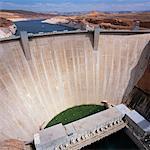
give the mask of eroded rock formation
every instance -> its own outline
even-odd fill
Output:
[[[0,17],[0,38],[4,38],[9,37],[16,33],[17,27],[13,22],[4,18]]]
[[[24,142],[23,142],[19,140],[13,139],[8,139],[10,140],[6,140],[0,143],[0,150],[25,150],[25,146]]]

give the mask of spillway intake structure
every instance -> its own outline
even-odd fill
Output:
[[[149,77],[150,67],[150,31],[103,31],[99,32],[95,31],[72,31],[68,32],[61,32],[32,35],[28,35],[24,32],[22,32],[21,36],[0,40],[0,141],[11,139],[17,139],[25,141],[29,141],[33,140],[33,135],[38,132],[41,125],[46,124],[55,116],[68,108],[79,105],[86,104],[100,104],[100,102],[105,101],[111,104],[116,105],[123,103],[133,109],[135,109],[146,118],[150,121],[150,100],[149,96],[150,92],[150,81]],[[135,99],[135,93],[140,93]]]

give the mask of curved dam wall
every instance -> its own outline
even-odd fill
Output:
[[[31,37],[29,40],[30,54],[30,58],[26,59],[20,39],[9,40],[1,41],[0,46],[0,140],[4,140],[10,138],[16,138],[28,141],[33,139],[33,134],[37,132],[42,124],[46,123],[56,115],[69,107],[82,104],[98,104],[102,101],[107,101],[113,104],[118,104],[122,102],[123,97],[129,93],[143,74],[145,70],[148,60],[148,50],[147,45],[149,44],[150,34],[126,35],[109,35],[101,34],[99,35],[98,48],[95,52],[93,49],[93,33],[87,33],[66,34]],[[137,65],[141,67],[132,73],[132,72]]]

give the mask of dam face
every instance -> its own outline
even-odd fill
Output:
[[[112,104],[120,104],[125,96],[126,97],[137,83],[142,76],[147,66],[150,52],[149,47],[150,34],[122,35],[104,34],[99,34],[98,45],[97,51],[93,49],[93,33],[89,32],[82,33],[57,34],[51,35],[30,37],[28,42],[29,46],[29,58],[26,57],[20,39],[6,40],[1,41],[0,48],[0,140],[2,141],[6,139],[15,138],[27,141],[33,140],[33,134],[37,132],[42,124],[46,123],[56,115],[66,109],[75,105],[88,104],[99,104],[102,100]]]

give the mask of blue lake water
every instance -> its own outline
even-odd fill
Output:
[[[30,20],[26,21],[19,21],[15,22],[16,26],[17,26],[17,30],[16,35],[19,35],[20,33],[20,31],[27,31],[28,33],[32,33],[47,32],[60,31],[69,30],[67,31],[75,30],[74,28],[68,27],[62,25],[58,25],[45,23],[40,22],[43,20]]]

